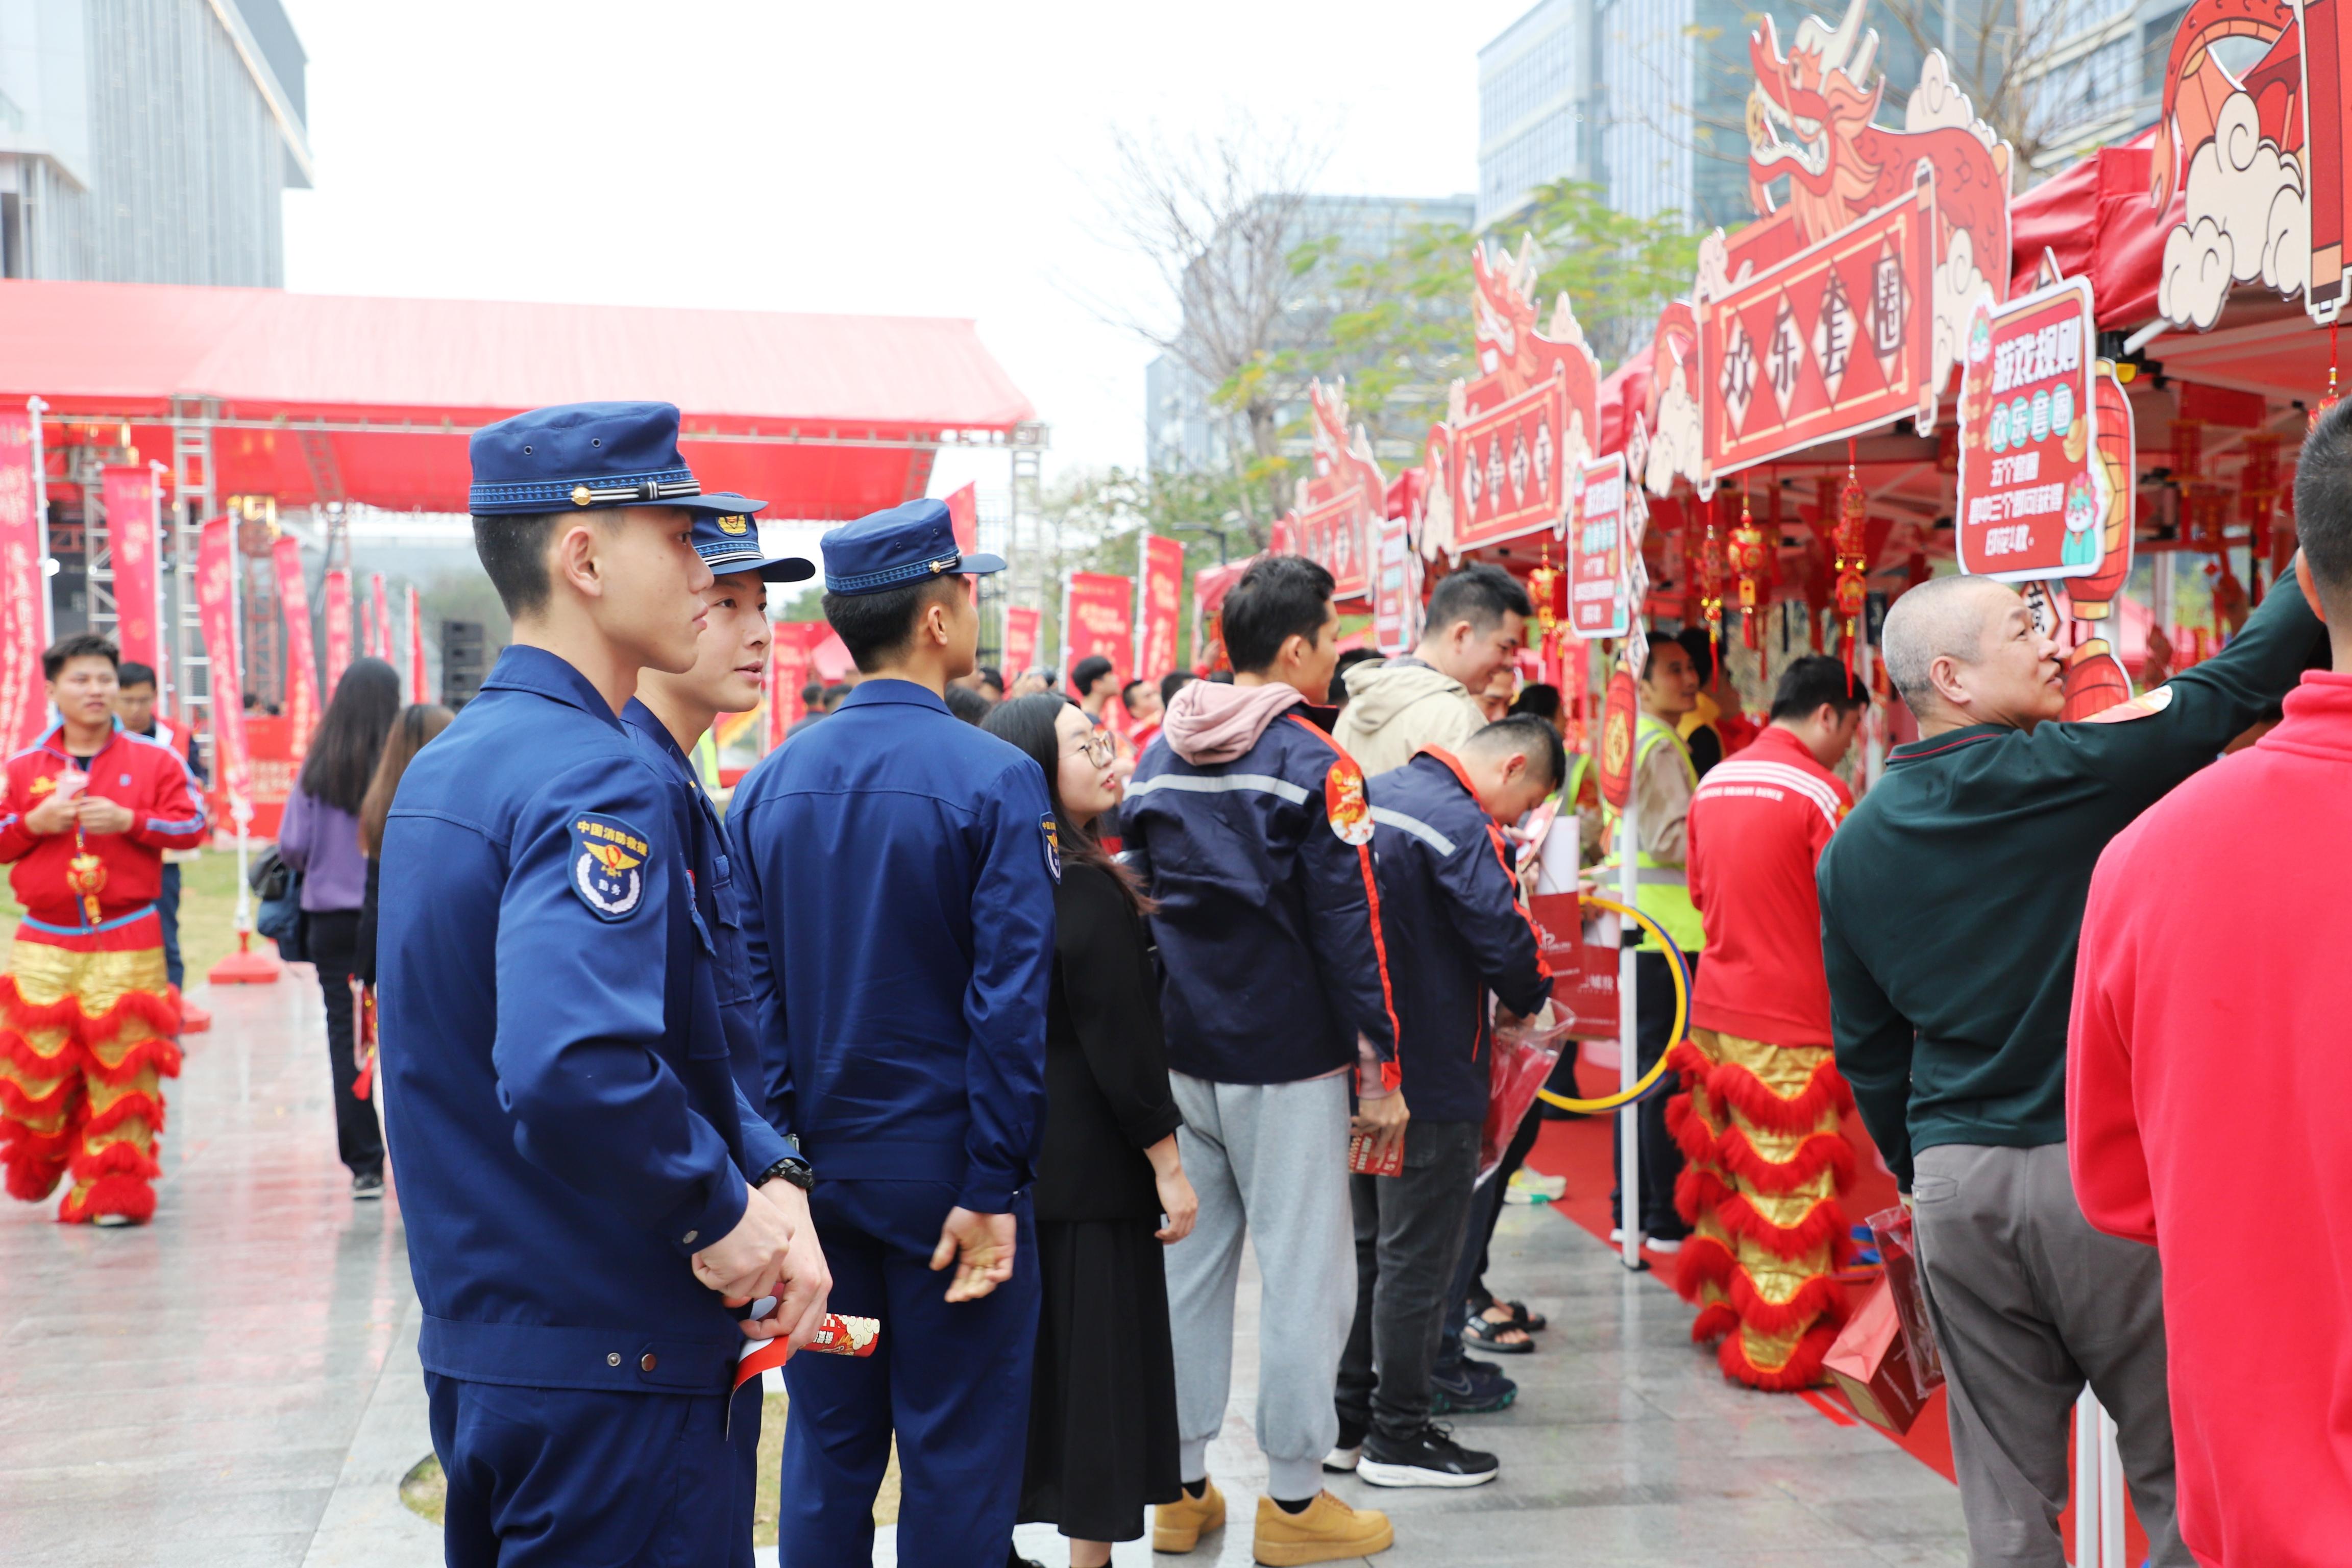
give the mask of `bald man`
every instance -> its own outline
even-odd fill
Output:
[[[1949,1383],[1951,1436],[1974,1567],[2064,1568],[2057,1517],[2067,1498],[2067,1413],[2086,1381],[2118,1424],[2125,1468],[2157,1568],[2194,1568],[2177,1529],[2160,1276],[2155,1249],[2092,1230],[2068,1178],[2063,1071],[2079,931],[2092,871],[2107,841],[2278,701],[2325,647],[2324,629],[2291,577],[2285,576],[2225,652],[2093,722],[2055,722],[2063,702],[2062,652],[2008,586],[1979,577],[1937,578],[1898,599],[1885,626],[1887,672],[1918,721],[1921,739],[1891,752],[1885,775],[1831,841],[1818,869],[1836,1058],[1869,1130],[1913,1208],[1932,1312]]]

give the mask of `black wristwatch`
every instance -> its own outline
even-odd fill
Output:
[[[763,1186],[772,1180],[782,1179],[807,1192],[813,1190],[815,1180],[812,1167],[806,1160],[795,1153],[779,1159],[764,1171],[753,1184],[755,1187]]]

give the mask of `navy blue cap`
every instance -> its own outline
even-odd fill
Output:
[[[716,575],[755,571],[764,582],[785,583],[805,580],[816,574],[815,563],[796,556],[767,556],[761,546],[753,515],[766,504],[737,495],[721,493],[704,498],[712,501],[730,500],[742,508],[736,513],[699,513],[694,521],[692,542],[697,552]]]
[[[996,554],[962,554],[955,540],[949,510],[940,500],[924,499],[870,515],[826,532],[822,541],[827,593],[854,595],[877,593],[942,574],[986,574],[1004,570],[1006,563]]]
[[[520,414],[476,431],[469,443],[472,474],[468,512],[475,516],[526,515],[604,508],[660,505],[714,514],[743,513],[759,506],[736,496],[707,496],[677,450],[680,414],[674,405],[656,402],[599,402],[553,405]]]

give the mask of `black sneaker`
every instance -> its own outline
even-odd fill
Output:
[[[352,1194],[354,1200],[379,1200],[383,1197],[385,1184],[382,1173],[362,1173],[353,1176],[352,1186]]]
[[[1465,1488],[1486,1484],[1498,1476],[1498,1461],[1494,1454],[1465,1448],[1452,1440],[1448,1428],[1431,1422],[1407,1440],[1390,1439],[1376,1432],[1368,1437],[1357,1473],[1362,1481],[1383,1487]]]
[[[1322,1461],[1323,1470],[1333,1473],[1348,1473],[1357,1469],[1368,1430],[1362,1426],[1343,1418],[1340,1422],[1338,1442]]]
[[[1465,1358],[1454,1371],[1432,1374],[1432,1414],[1486,1414],[1507,1408],[1516,1399],[1517,1384],[1488,1363]]]

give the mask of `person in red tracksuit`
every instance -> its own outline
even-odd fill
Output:
[[[1679,1213],[1695,1229],[1678,1261],[1676,1289],[1701,1310],[1695,1335],[1724,1338],[1718,1360],[1728,1377],[1775,1391],[1811,1386],[1837,1327],[1838,1288],[1831,1277],[1845,1228],[1837,1196],[1854,1173],[1854,1155],[1839,1131],[1850,1096],[1834,1066],[1829,994],[1822,956],[1815,865],[1853,799],[1831,768],[1849,749],[1869,700],[1840,659],[1812,655],[1791,663],[1778,684],[1769,724],[1754,742],[1706,773],[1690,802],[1686,830],[1690,894],[1705,926],[1706,960],[1695,979],[1689,1043],[1677,1047],[1685,1087],[1666,1117],[1687,1162],[1675,1195]]]
[[[164,851],[200,845],[208,826],[186,765],[170,746],[123,730],[115,718],[118,652],[105,637],[85,633],[60,640],[42,656],[48,699],[61,718],[37,743],[7,759],[0,804],[0,861],[12,862],[11,889],[26,911],[15,938],[8,974],[0,975],[0,1156],[11,1196],[37,1203],[70,1176],[58,1216],[63,1222],[144,1223],[154,1212],[155,1150],[165,1115],[161,1079],[178,1075],[179,1000],[168,979],[157,902]]]

